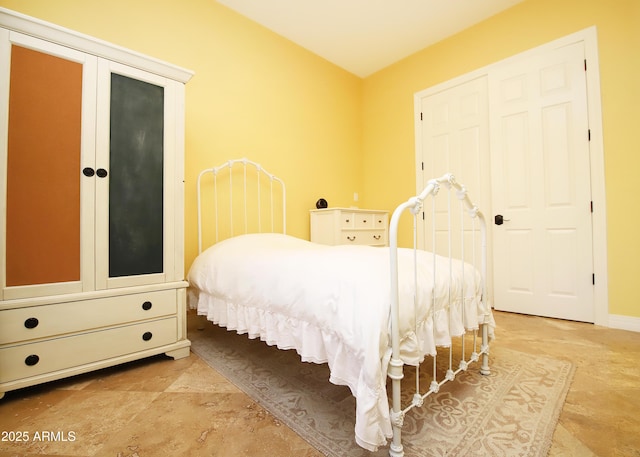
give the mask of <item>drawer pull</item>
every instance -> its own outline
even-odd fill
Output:
[[[30,355],[25,358],[25,364],[28,366],[32,366],[36,365],[39,361],[39,356],[34,354]]]
[[[367,221],[366,219],[365,219],[363,219],[363,223],[365,223],[366,225]]]
[[[375,240],[379,240],[381,239],[381,235],[373,235],[373,237]]]
[[[142,339],[145,341],[148,341],[152,339],[152,333],[150,332],[146,332],[142,335]]]
[[[350,241],[355,241],[356,237],[357,236],[347,236],[347,239]]]
[[[39,325],[39,321],[37,318],[33,317],[32,317],[25,320],[24,325],[27,329],[32,329],[38,326]]]
[[[152,307],[152,302],[148,301],[145,301],[142,305],[142,309],[145,310],[150,310]]]

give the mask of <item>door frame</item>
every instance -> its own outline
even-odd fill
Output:
[[[585,50],[588,117],[590,136],[589,149],[591,168],[591,187],[593,207],[592,219],[593,239],[594,285],[594,321],[596,325],[609,326],[608,295],[608,267],[604,152],[598,47],[597,42],[597,30],[595,25],[582,30],[491,64],[466,74],[454,78],[414,94],[414,112],[416,141],[415,158],[416,182],[418,192],[422,191],[426,184],[422,171],[422,138],[420,125],[421,99],[483,76],[490,78],[493,70],[508,61],[524,58],[583,41]],[[488,259],[489,275],[493,279],[493,254],[490,250],[487,254]],[[480,208],[487,219],[493,214],[491,207]],[[487,164],[491,160],[489,147],[487,147],[487,156],[480,159]],[[491,188],[479,191],[491,196]],[[490,177],[483,181],[490,186],[491,182]],[[491,246],[491,229],[487,235]],[[493,290],[492,281],[488,287]]]

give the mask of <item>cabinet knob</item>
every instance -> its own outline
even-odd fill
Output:
[[[146,332],[142,335],[142,339],[145,341],[148,341],[152,339],[152,333],[150,332]]]
[[[105,178],[108,174],[107,170],[103,168],[100,168],[96,170],[90,167],[85,167],[82,171],[84,175],[88,177],[92,177],[96,175],[101,178]]]
[[[28,366],[32,366],[36,365],[39,361],[39,356],[34,354],[30,355],[25,358],[25,364]]]
[[[37,318],[33,317],[32,317],[25,320],[24,325],[27,329],[32,329],[38,326],[39,325],[39,321]]]
[[[146,310],[150,310],[152,307],[152,302],[148,301],[145,301],[142,305],[142,309],[146,311]]]

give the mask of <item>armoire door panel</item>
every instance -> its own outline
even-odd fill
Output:
[[[109,206],[109,278],[159,273],[163,273],[163,233],[164,215],[163,206],[164,134],[164,88],[150,83],[114,73],[111,73],[110,127]]]
[[[98,64],[96,167],[105,169],[106,177],[96,179],[96,289],[108,289],[166,282],[172,273],[174,240],[172,226],[167,222],[173,211],[174,188],[173,184],[174,172],[173,152],[175,123],[172,119],[176,93],[176,84],[167,78],[138,69],[101,59]]]
[[[6,268],[6,286],[19,286],[76,281],[80,281],[80,179],[83,64],[19,46],[13,44],[11,54],[7,172]]]

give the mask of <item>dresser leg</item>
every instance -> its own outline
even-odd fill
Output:
[[[171,351],[166,352],[165,355],[171,357],[175,360],[176,360],[187,357],[190,355],[190,348],[188,345],[187,347],[178,349]]]

